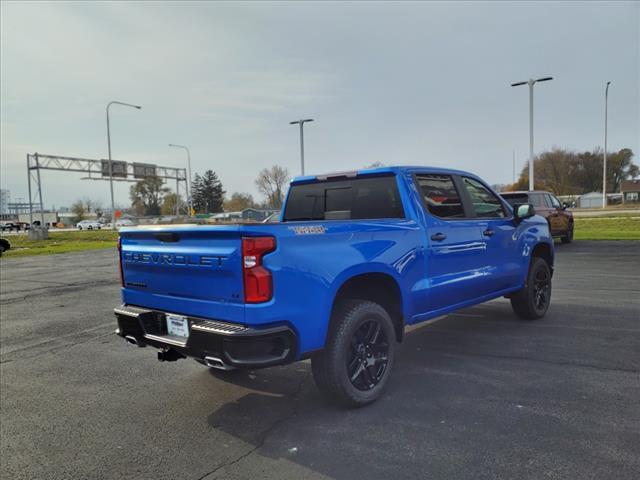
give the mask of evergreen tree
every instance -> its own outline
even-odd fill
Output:
[[[196,173],[193,180],[191,184],[191,188],[190,192],[193,206],[193,208],[196,212],[200,212],[204,211],[204,208],[200,209],[201,205],[205,205],[201,200],[200,193],[202,189],[202,177],[197,173]]]
[[[226,212],[235,211],[241,211],[245,209],[255,207],[256,203],[253,198],[251,194],[242,193],[238,192],[234,192],[229,199],[225,200],[224,205],[224,209]]]
[[[211,170],[207,170],[201,177],[196,173],[192,186],[192,192],[193,206],[196,211],[202,213],[218,213],[223,211],[223,205],[225,192],[221,182],[216,173]]]

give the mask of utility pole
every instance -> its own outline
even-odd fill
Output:
[[[304,123],[315,121],[312,119],[303,119],[299,120],[290,122],[290,125],[299,124],[300,138],[300,146],[301,168],[301,175],[303,176],[305,175],[304,156],[304,146],[303,127]]]
[[[605,97],[605,111],[604,134],[604,146],[603,169],[603,183],[602,204],[602,208],[606,208],[607,204],[606,195],[606,184],[607,162],[607,147],[608,113],[608,92],[611,81],[606,82]]]
[[[125,106],[133,108],[140,110],[141,106],[126,103],[117,101],[112,101],[107,104],[106,111],[107,132],[108,148],[109,176],[110,187],[111,207],[111,214],[112,224],[115,224],[115,205],[114,200],[113,177],[113,170],[111,152],[110,128],[109,111],[110,105],[115,104]]]
[[[534,85],[539,82],[549,81],[553,79],[553,77],[545,77],[537,79],[530,79],[526,81],[517,82],[510,85],[513,87],[524,85],[529,85],[529,129],[530,139],[529,172],[529,191],[534,190],[534,147],[533,124],[534,115],[533,114]]]
[[[190,151],[188,147],[183,145],[173,144],[168,144],[169,147],[181,148],[187,152],[187,157],[188,177],[186,182],[187,184],[186,189],[186,193],[188,201],[189,208],[189,212],[188,216],[190,217],[192,215],[193,207],[191,189],[191,170]]]

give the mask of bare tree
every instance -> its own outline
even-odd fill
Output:
[[[185,205],[184,199],[180,196],[173,192],[168,192],[170,193],[165,194],[162,200],[162,203],[160,207],[160,214],[165,215],[176,215],[178,206]]]
[[[252,196],[253,195],[238,192],[234,192],[231,197],[225,200],[224,205],[224,211],[228,212],[231,211],[239,211],[257,206]]]
[[[256,186],[258,189],[266,198],[267,203],[270,208],[279,209],[281,208],[284,195],[284,189],[289,180],[289,173],[286,168],[275,165],[268,169],[266,168],[261,171],[255,181]]]
[[[85,206],[85,202],[83,200],[79,200],[74,202],[71,207],[71,212],[75,215],[72,219],[73,223],[77,223],[86,218],[87,210]]]
[[[598,147],[592,151],[578,152],[555,147],[551,150],[540,153],[535,159],[536,189],[550,190],[559,195],[573,195],[602,190],[602,174],[603,152]],[[607,174],[607,191],[612,192],[619,191],[620,182],[628,178],[633,178],[640,173],[640,167],[633,163],[634,154],[631,149],[625,148],[618,151],[608,153]],[[525,165],[520,174],[519,180],[513,185],[508,190],[528,190],[528,165]]]
[[[139,215],[156,215],[160,214],[160,209],[164,195],[169,192],[169,189],[163,185],[163,180],[158,177],[146,177],[130,187],[130,198],[132,203],[132,207],[135,213]]]

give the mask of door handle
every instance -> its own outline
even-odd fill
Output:
[[[440,242],[444,240],[448,237],[444,234],[439,232],[431,236],[431,240]]]
[[[483,233],[483,235],[490,237],[494,235],[494,230],[490,229],[486,229]]]

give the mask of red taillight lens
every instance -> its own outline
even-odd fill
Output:
[[[262,260],[264,255],[274,250],[276,246],[275,238],[271,237],[242,237],[242,252],[244,287],[244,295],[246,303],[259,303],[269,301],[273,296],[272,276],[270,271],[262,266]]]
[[[118,252],[118,256],[119,274],[120,278],[121,286],[124,287],[123,266],[122,261],[122,242],[121,237],[119,237],[117,246]]]

